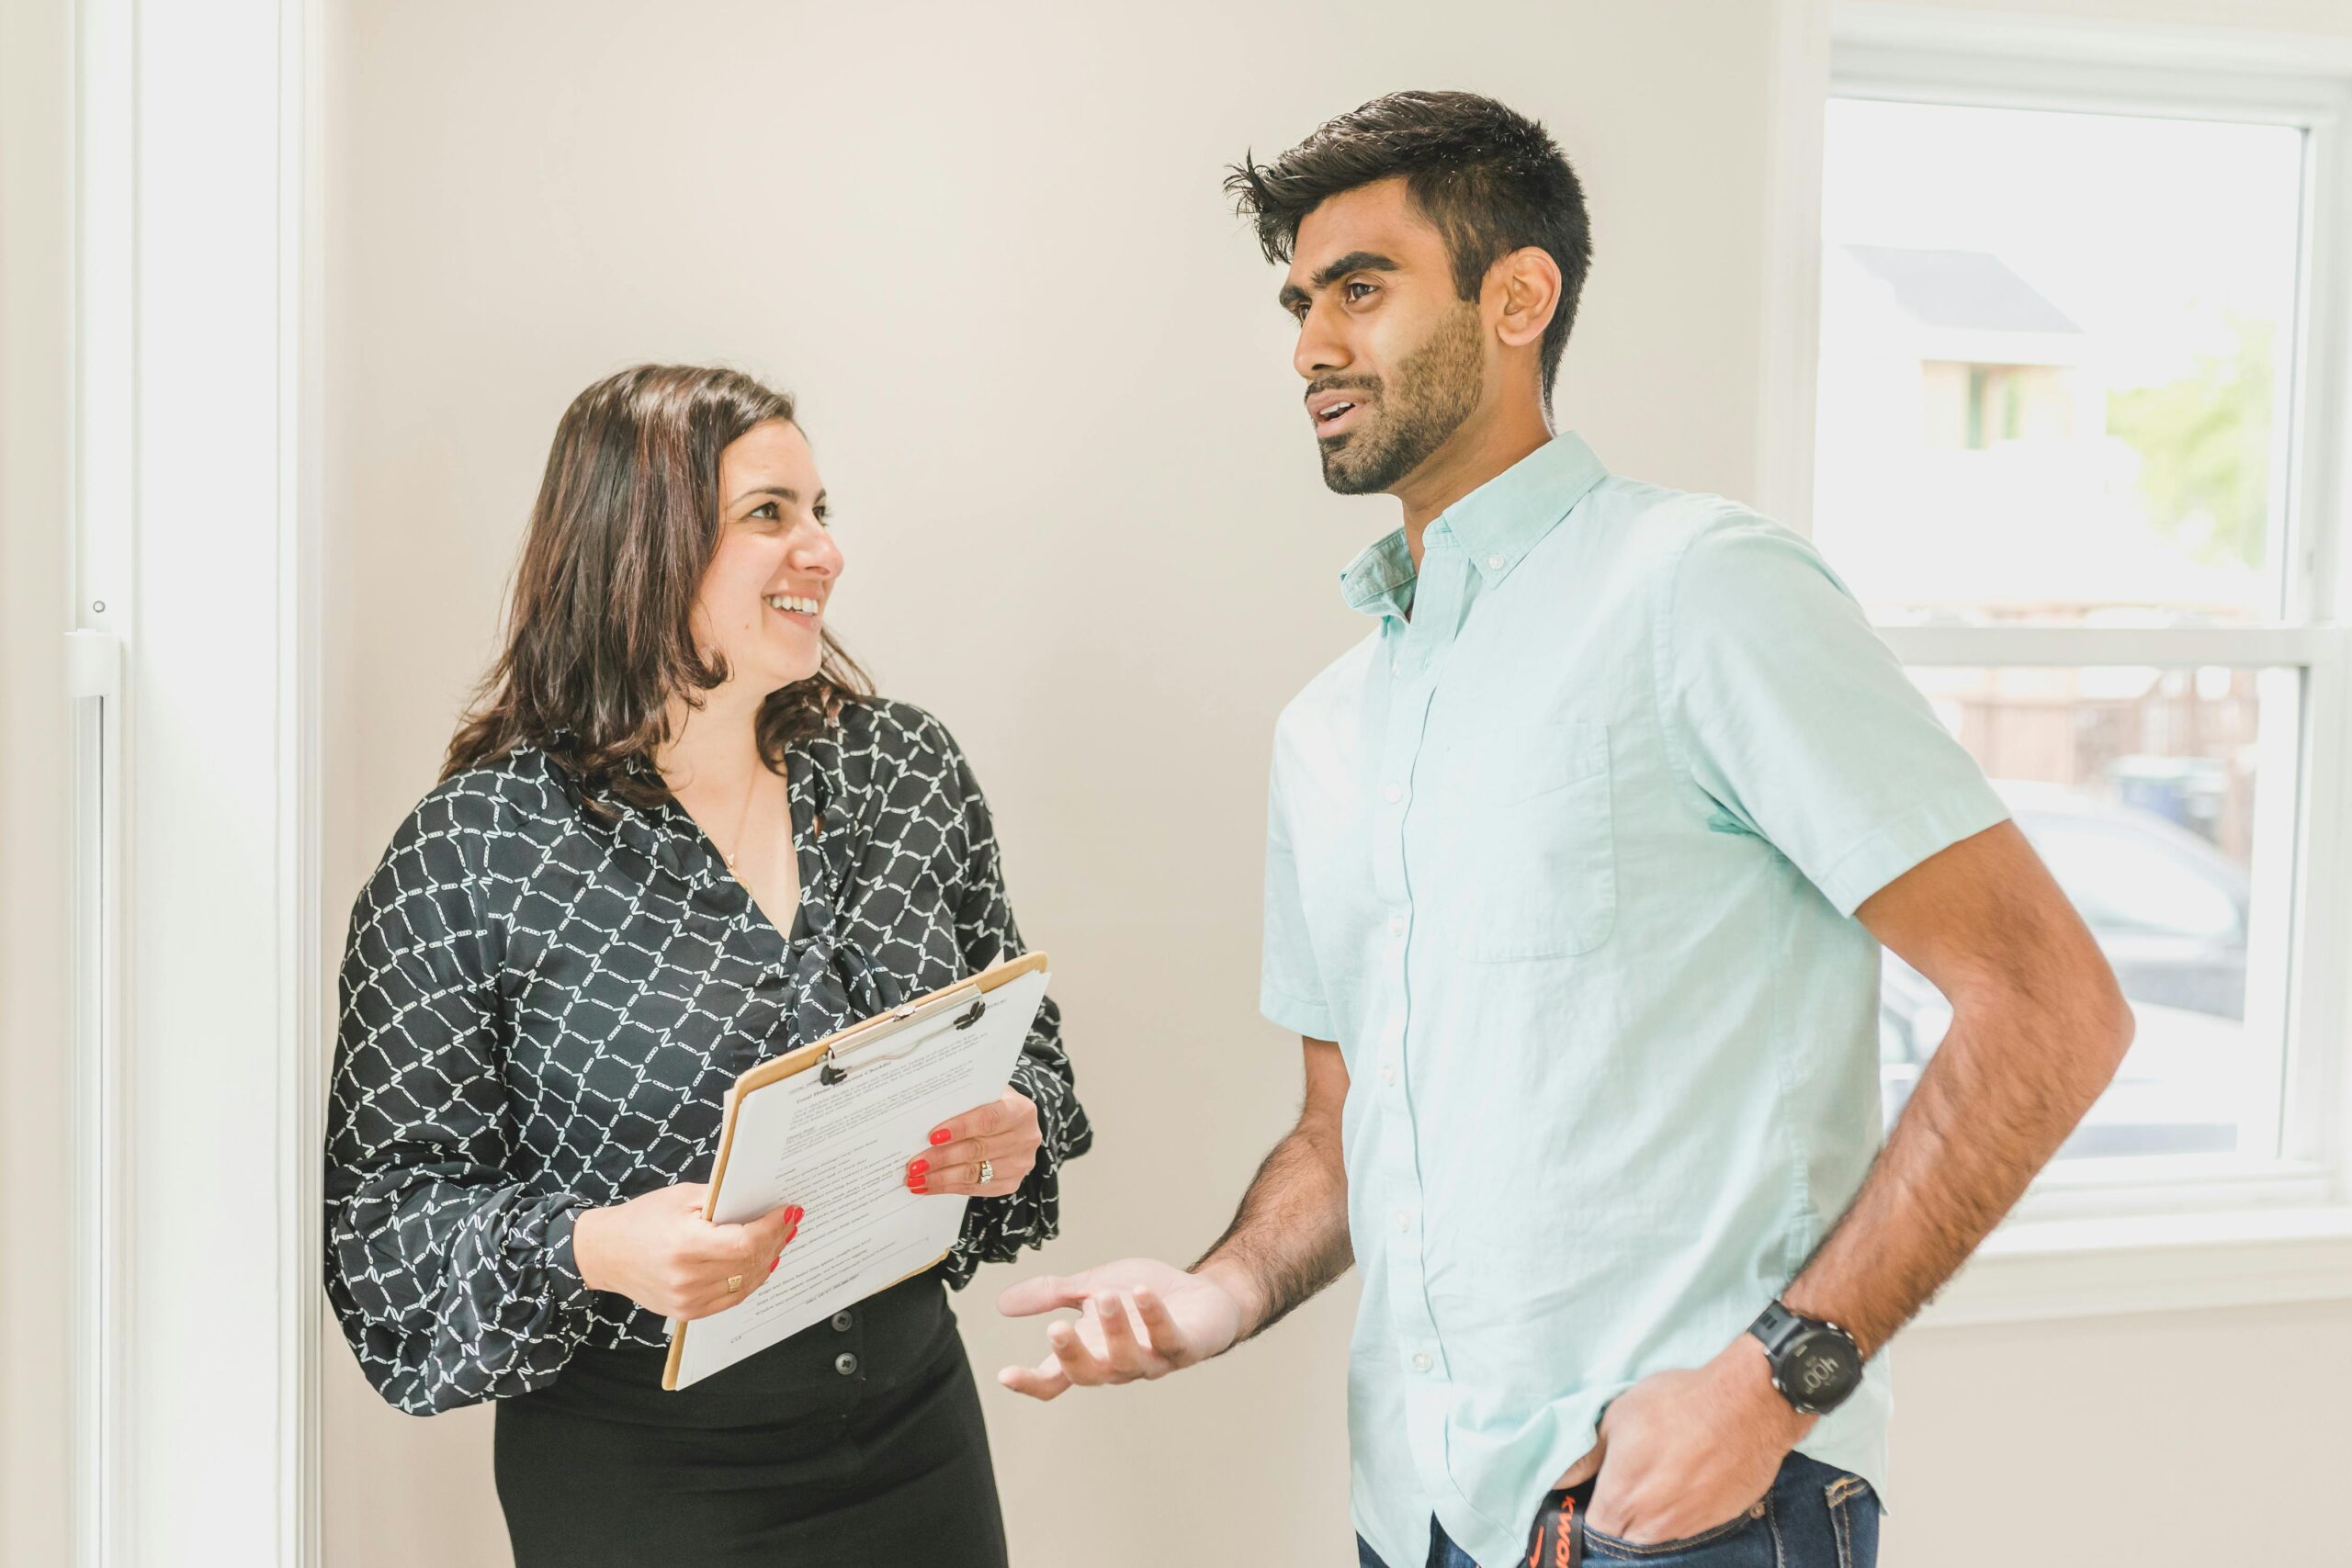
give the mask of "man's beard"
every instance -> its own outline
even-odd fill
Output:
[[[1393,390],[1379,381],[1353,383],[1376,389],[1375,416],[1365,427],[1321,445],[1322,474],[1329,489],[1343,495],[1388,491],[1436,452],[1473,413],[1479,400],[1484,367],[1479,315],[1476,303],[1462,300],[1433,328],[1426,340],[1405,359],[1394,378]]]

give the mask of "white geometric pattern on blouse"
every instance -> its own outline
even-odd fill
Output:
[[[579,1213],[711,1172],[725,1089],[746,1067],[903,998],[939,988],[1023,947],[1010,909],[992,819],[964,756],[938,720],[910,705],[850,704],[834,728],[790,748],[788,766],[808,933],[779,934],[675,803],[638,809],[605,796],[602,821],[545,752],[527,748],[447,780],[405,820],[356,904],[341,979],[342,1010],[326,1140],[326,1291],[366,1376],[390,1404],[420,1415],[525,1392],[549,1382],[578,1347],[666,1344],[664,1319],[615,1293],[587,1291],[572,1259],[571,1231]],[[964,1229],[939,1273],[959,1289],[983,1261],[1005,1260],[1057,1234],[1060,1163],[1085,1151],[1091,1138],[1050,998],[1040,1011],[1011,1084],[1036,1104],[1044,1139],[1035,1168],[1015,1194],[971,1201]]]

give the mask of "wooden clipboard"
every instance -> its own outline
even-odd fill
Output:
[[[855,1071],[860,1063],[889,1058],[881,1049],[894,1036],[950,1013],[985,1007],[985,998],[1010,982],[1049,968],[1048,954],[1039,950],[1002,963],[952,986],[914,999],[752,1068],[741,1075],[725,1098],[725,1121],[706,1201],[711,1209],[717,1206],[735,1141],[739,1106],[754,1092],[811,1070],[828,1075],[826,1083],[839,1081]],[[687,1333],[694,1323],[679,1322],[673,1330],[662,1386],[674,1392]],[[950,1254],[951,1247],[890,1282],[898,1284],[934,1268]]]

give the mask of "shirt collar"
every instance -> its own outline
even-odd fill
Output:
[[[1607,471],[1587,443],[1571,431],[1558,435],[1448,507],[1430,526],[1449,531],[1489,586],[1498,583],[1604,477]],[[1416,570],[1401,527],[1362,551],[1341,573],[1342,592],[1350,607],[1362,613],[1405,615]]]
[[[1342,593],[1351,609],[1368,614],[1391,615],[1402,620],[1409,610],[1412,589],[1417,573],[1404,531],[1400,528],[1362,550],[1341,573]]]
[[[1503,579],[1607,474],[1587,443],[1572,432],[1563,433],[1453,503],[1441,514],[1467,556],[1490,586]]]
[[[651,805],[637,805],[607,788],[596,796],[608,813],[609,829],[615,837],[649,860],[655,861],[696,890],[733,884],[707,835],[669,792],[659,769],[641,755],[623,760],[619,770],[662,793]],[[820,841],[829,834],[847,844],[846,824],[830,769],[838,771],[841,750],[831,730],[787,743],[787,788],[796,833],[805,840],[814,824],[823,822]]]

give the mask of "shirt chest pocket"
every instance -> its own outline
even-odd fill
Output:
[[[1475,962],[1510,962],[1567,956],[1600,947],[1613,931],[1617,898],[1609,731],[1601,723],[1560,721],[1505,728],[1480,735],[1459,781],[1461,797],[1446,815],[1444,880],[1458,915],[1456,955]]]

